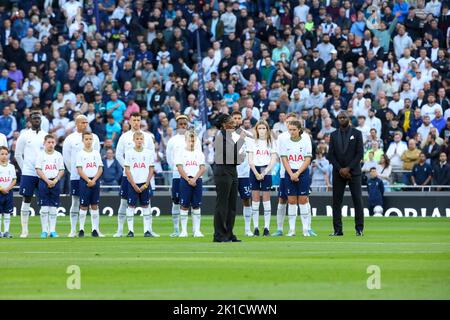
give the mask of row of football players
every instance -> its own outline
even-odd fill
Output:
[[[294,236],[296,219],[299,209],[300,212],[304,236],[316,236],[311,227],[311,207],[309,203],[309,196],[310,182],[309,167],[312,155],[312,146],[310,136],[303,131],[295,113],[287,116],[288,131],[281,134],[275,139],[266,121],[259,121],[254,128],[254,132],[246,132],[247,137],[244,145],[240,151],[246,153],[245,161],[237,167],[239,193],[243,203],[243,213],[245,224],[245,235],[250,236],[260,236],[259,217],[261,202],[264,210],[264,224],[263,235],[268,237],[271,218],[270,190],[272,186],[272,170],[279,157],[282,163],[280,173],[279,200],[277,211],[277,231],[272,235],[277,236],[283,235],[283,227],[286,214],[286,207],[288,207],[289,229],[287,236]],[[177,237],[179,233],[179,217],[186,213],[180,208],[180,194],[183,190],[180,186],[184,179],[179,176],[174,160],[174,151],[178,148],[183,148],[183,141],[182,134],[188,125],[188,120],[184,117],[180,117],[177,121],[177,135],[170,139],[167,146],[167,158],[170,167],[174,168],[172,186],[172,214],[174,230],[170,237]],[[241,112],[234,112],[232,116],[238,133],[243,132]],[[195,145],[195,150],[201,150],[201,144],[198,140]],[[253,221],[253,233],[251,229],[251,221]]]
[[[59,198],[57,184],[63,174],[64,162],[70,173],[72,202],[70,210],[71,231],[69,237],[77,236],[76,228],[79,218],[80,222],[78,236],[84,236],[84,226],[88,208],[90,207],[93,236],[102,236],[99,230],[99,214],[98,210],[99,186],[98,180],[102,171],[102,163],[98,152],[100,148],[98,137],[94,134],[88,134],[88,121],[83,115],[76,118],[76,131],[67,137],[63,146],[63,162],[54,149],[55,141],[40,129],[40,113],[32,113],[31,118],[32,128],[22,133],[17,143],[15,156],[22,171],[22,177],[19,192],[23,197],[21,211],[22,237],[28,237],[28,222],[30,202],[35,190],[39,190],[39,202],[41,206],[42,237],[55,236],[56,208],[59,204]],[[297,212],[299,206],[302,219],[304,236],[315,234],[311,229],[311,212],[308,199],[309,181],[308,167],[310,163],[311,151],[311,142],[307,134],[301,134],[300,123],[296,122],[296,114],[288,116],[289,132],[281,134],[278,138],[278,149],[267,124],[262,121],[255,126],[256,139],[248,138],[242,151],[248,154],[247,161],[238,167],[239,179],[239,190],[244,206],[245,231],[248,236],[259,235],[258,221],[259,217],[260,194],[262,193],[265,225],[264,235],[269,235],[270,213],[269,190],[271,186],[271,170],[276,160],[276,154],[281,155],[282,163],[280,190],[277,214],[277,231],[274,235],[282,235],[283,224],[286,208],[286,202],[289,202],[288,212],[290,229],[288,235],[294,235]],[[120,190],[121,200],[118,212],[118,229],[115,237],[122,236],[125,219],[128,223],[128,237],[134,236],[133,219],[135,208],[138,202],[143,206],[144,233],[147,237],[158,236],[152,229],[152,217],[148,209],[151,192],[149,185],[153,172],[154,141],[151,134],[140,131],[141,116],[137,113],[131,116],[130,123],[131,129],[120,137],[116,151],[116,156],[120,164],[125,168]],[[198,237],[204,236],[200,233],[201,176],[204,171],[204,159],[199,140],[192,131],[185,135],[188,122],[187,117],[181,116],[177,119],[177,134],[169,142],[167,148],[167,157],[169,164],[173,169],[172,197],[173,203],[172,212],[174,231],[171,236],[187,237],[187,217],[189,208],[192,208],[193,234]],[[6,163],[2,168],[0,208],[4,214],[5,234],[9,236],[9,216],[12,211],[12,194],[11,189],[15,183],[13,166],[7,164],[8,150],[2,149]],[[233,116],[239,131],[243,116],[236,112]],[[254,234],[250,230],[250,223],[253,214]],[[288,179],[284,179],[285,171],[290,175]],[[179,229],[180,216],[182,228],[181,233]]]

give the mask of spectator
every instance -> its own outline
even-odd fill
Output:
[[[430,129],[434,126],[431,124],[430,117],[427,115],[423,117],[423,122],[421,126],[417,129],[417,133],[419,133],[421,137],[425,142],[430,132]]]
[[[410,178],[411,176],[411,172],[415,164],[419,162],[420,153],[421,153],[420,149],[418,149],[416,145],[416,141],[414,139],[410,139],[408,142],[408,149],[402,154],[401,159],[403,162],[403,170],[408,171],[403,174],[403,182],[404,184],[409,185],[411,180]]]
[[[367,150],[364,157],[364,161],[368,160],[369,158],[369,153],[372,152],[373,154],[373,158],[376,163],[380,163],[379,162],[384,153],[382,149],[380,147],[379,149],[379,144],[377,140],[373,140],[371,143],[371,145],[370,149]],[[369,167],[368,169],[370,169]]]
[[[394,140],[389,146],[386,152],[386,154],[390,161],[393,170],[392,179],[393,183],[402,181],[402,176],[399,170],[402,170],[403,166],[403,162],[400,158],[407,149],[407,145],[402,139],[402,133],[398,131],[394,135]]]
[[[426,162],[426,155],[422,152],[420,153],[419,162],[415,164],[412,170],[411,181],[412,185],[417,186],[427,186],[431,184],[432,178],[432,170],[431,166],[427,163]],[[423,191],[426,189],[422,188],[420,189]]]
[[[364,163],[361,170],[365,175],[363,178],[363,184],[367,184],[367,180],[370,178],[370,174],[371,168],[375,166],[376,167],[379,162],[374,159],[374,151],[370,150],[371,151],[368,151],[366,155],[367,157],[368,158],[364,159]]]
[[[389,192],[390,190],[390,185],[392,180],[391,177],[392,172],[392,168],[390,164],[390,160],[386,154],[384,154],[381,158],[379,163],[376,168],[377,168],[377,174],[379,178],[383,181],[385,188],[385,190]]]
[[[450,166],[447,162],[447,155],[445,152],[441,152],[439,156],[439,163],[436,163],[433,168],[433,183],[434,185],[449,186],[450,184]],[[435,191],[446,191],[449,189],[447,188],[437,187]]]
[[[446,122],[443,116],[442,117],[442,112],[440,109],[436,109],[435,112],[435,116],[431,123],[437,130],[439,135],[442,130],[443,130],[446,125]]]
[[[120,165],[118,161],[116,160],[115,155],[113,149],[106,149],[106,158],[103,159],[103,173],[101,179],[101,184],[107,186],[115,186],[119,185],[123,174],[123,169]],[[115,190],[113,189],[105,189],[106,192]]]
[[[432,167],[439,161],[440,146],[436,143],[436,137],[434,134],[430,133],[427,138],[427,141],[425,147],[423,148],[423,152],[427,158],[426,162]]]
[[[107,139],[111,139],[113,142],[113,146],[116,146],[117,143],[121,133],[122,129],[120,125],[115,119],[112,115],[108,115],[107,118],[106,131],[106,135]]]
[[[108,115],[112,115],[115,121],[119,123],[123,120],[124,116],[123,114],[126,109],[126,106],[124,102],[118,99],[118,95],[116,92],[112,92],[111,96],[111,100],[106,104],[106,111]]]
[[[11,110],[9,106],[5,106],[3,109],[2,116],[0,116],[0,133],[1,133],[6,136],[7,140],[8,140],[12,139],[14,131],[18,130],[17,129],[17,123],[16,118],[11,115]]]

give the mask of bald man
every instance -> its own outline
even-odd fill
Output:
[[[82,137],[82,133],[90,131],[87,117],[83,115],[78,115],[75,120],[75,131],[64,140],[63,147],[63,159],[68,171],[70,172],[70,179],[71,183],[70,192],[72,197],[72,201],[70,211],[71,230],[68,237],[72,238],[77,236],[76,230],[80,208],[79,189],[79,182],[80,178],[76,166],[76,158],[78,153],[83,149]],[[93,149],[100,152],[100,142],[97,135],[93,134]]]

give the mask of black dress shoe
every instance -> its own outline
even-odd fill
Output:
[[[343,236],[343,233],[341,232],[335,232],[329,235],[330,236],[334,236],[332,237],[337,236]]]
[[[213,241],[214,242],[219,242],[217,243],[225,242],[225,241],[218,239],[214,238]]]
[[[357,238],[358,237],[362,237],[364,235],[363,232],[364,231],[357,230],[356,233]]]
[[[242,240],[238,239],[235,237],[231,239],[231,242],[242,242]]]

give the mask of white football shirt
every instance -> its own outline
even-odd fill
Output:
[[[76,168],[82,168],[82,170],[90,179],[93,178],[97,175],[99,168],[103,166],[103,163],[99,151],[93,150],[89,152],[83,149],[78,153],[76,160]]]
[[[248,178],[250,173],[250,168],[248,160],[248,150],[249,146],[253,143],[253,139],[249,137],[246,137],[239,153],[243,153],[245,154],[245,158],[243,162],[239,165],[237,166],[237,170],[238,178]]]
[[[176,166],[175,162],[175,158],[178,153],[186,149],[186,143],[184,134],[177,134],[169,139],[166,149],[166,158],[170,168],[171,168],[173,173],[172,178],[180,178],[180,175]],[[194,149],[196,150],[202,151],[201,143],[198,137],[197,137]]]
[[[266,140],[265,140],[257,139],[259,140],[255,140],[251,141],[249,148],[249,152],[253,153],[253,159],[255,166],[267,166],[270,164],[271,156],[272,154],[276,153],[276,150],[274,141],[272,139],[272,146],[268,145]]]
[[[287,157],[288,162],[291,169],[299,169],[303,164],[307,157],[312,157],[312,146],[310,136],[306,133],[302,133],[300,141],[293,141],[290,139],[286,141],[280,148],[280,157]]]
[[[70,173],[70,180],[79,180],[80,176],[78,175],[77,166],[77,157],[79,153],[84,147],[82,140],[82,133],[76,131],[65,138],[63,145],[63,156],[64,162],[66,166]],[[100,151],[100,142],[98,136],[95,134],[93,134],[93,149],[96,151]]]
[[[134,181],[137,184],[146,183],[150,168],[154,166],[155,162],[155,155],[153,151],[148,149],[144,149],[140,151],[138,151],[134,148],[127,151],[125,157],[125,162],[124,166],[129,168]]]
[[[176,166],[181,165],[187,176],[195,177],[199,170],[201,165],[205,166],[205,158],[203,153],[199,150],[189,151],[185,149],[180,152],[176,153],[174,162]]]
[[[129,150],[134,149],[135,145],[133,140],[133,136],[134,132],[130,130],[121,135],[117,144],[116,149],[116,158],[121,166],[124,168],[125,166],[125,160],[126,154]],[[142,131],[144,135],[144,149],[148,149],[154,153],[155,151],[155,147],[152,135],[150,133]],[[125,169],[123,172],[123,176],[125,176]]]
[[[60,170],[64,170],[64,163],[62,155],[58,151],[54,151],[50,154],[43,150],[38,156],[36,162],[36,169],[40,169],[44,173],[45,177],[49,179],[53,179],[57,177]]]
[[[13,180],[17,178],[15,168],[13,164],[7,163],[9,164],[3,165],[0,164],[0,187],[5,188],[9,186]]]
[[[36,161],[37,157],[44,148],[44,139],[47,134],[48,133],[41,130],[37,132],[31,129],[26,129],[21,132],[16,144],[15,158],[22,172],[22,175],[29,176],[37,176],[35,168]]]

